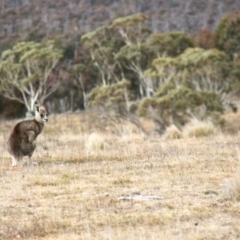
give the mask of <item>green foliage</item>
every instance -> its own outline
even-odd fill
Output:
[[[145,46],[149,52],[155,56],[164,56],[162,55],[169,56],[176,56],[180,54],[185,50],[189,48],[193,47],[193,39],[189,36],[184,33],[180,32],[167,32],[165,33],[156,33],[152,34],[146,43]]]
[[[173,77],[173,81],[177,83],[186,84],[190,87],[196,89],[207,91],[214,91],[219,94],[228,93],[238,86],[238,88],[240,87],[237,83],[235,78],[231,76],[231,66],[225,53],[216,49],[205,50],[200,48],[190,48],[176,58],[159,58],[154,60],[153,63],[154,68],[157,69],[159,76],[166,76],[171,72],[175,73]]]
[[[163,66],[172,66],[177,67],[180,69],[195,67],[198,67],[196,68],[212,65],[218,66],[223,66],[223,63],[226,63],[228,59],[225,53],[216,49],[205,50],[200,48],[187,48],[182,54],[175,58],[168,57],[158,58],[153,61],[153,65],[156,66],[160,65]]]
[[[55,49],[54,47],[54,43],[53,41],[49,41],[45,44],[33,42],[21,42],[15,45],[11,50],[7,50],[3,52],[1,56],[2,60],[8,61],[17,62],[23,63],[27,61],[42,61],[40,62],[47,61],[52,61],[59,60],[62,56],[62,51],[59,49]]]
[[[161,97],[168,94],[171,91],[176,88],[176,84],[175,83],[171,81],[166,81],[168,82],[164,82],[155,94],[155,97]]]
[[[99,74],[100,82],[102,85],[106,85],[110,83],[120,81],[121,77],[119,75],[119,70],[120,72],[119,66],[114,59],[116,54],[119,50],[124,44],[124,43],[119,36],[116,30],[111,27],[102,27],[97,29],[82,36],[81,40],[85,49],[90,53],[91,60],[90,64],[98,70]]]
[[[76,64],[71,67],[73,68],[71,68],[74,73],[80,73],[85,71],[86,69],[86,65],[82,64]]]
[[[232,72],[232,66],[228,59],[227,55],[223,52],[216,49],[205,50],[200,48],[188,48],[181,55],[174,57],[163,57],[155,59],[152,64],[152,68],[148,69],[145,73],[148,77],[156,78],[157,76],[161,79],[165,79],[155,93],[153,97],[143,99],[139,105],[138,112],[141,116],[149,116],[155,120],[163,131],[168,126],[174,124],[180,128],[188,122],[193,117],[199,119],[211,118],[215,123],[219,120],[215,117],[220,115],[228,107],[234,111],[237,111],[232,98],[240,87],[239,83]]]
[[[109,27],[100,27],[95,30],[87,33],[85,34],[81,37],[81,41],[86,49],[92,48],[94,46],[99,46],[101,42],[102,42],[107,39],[109,31],[110,33],[112,29]]]
[[[0,88],[5,97],[11,99],[16,100],[24,104],[27,108],[30,111],[34,109],[34,105],[36,101],[42,102],[57,88],[53,84],[49,88],[49,77],[53,69],[56,65],[62,56],[62,50],[55,48],[53,41],[46,41],[45,43],[27,42],[21,42],[17,44],[11,49],[6,50],[1,54],[0,65],[0,73],[1,77],[0,84]]]
[[[233,59],[234,55],[240,52],[240,44],[239,46],[240,38],[240,11],[238,11],[233,14],[229,14],[227,15],[222,19],[217,27],[215,32],[216,36],[216,41],[217,47],[221,50],[225,51],[228,56],[232,59]]]
[[[127,103],[126,94],[128,94],[127,91],[129,91],[130,86],[130,82],[124,79],[123,80],[114,84],[105,86],[100,86],[95,88],[90,92],[89,97],[89,103],[88,107],[90,108],[93,107],[97,107],[101,106],[106,108],[109,109],[113,108],[117,105],[125,105],[125,109]]]
[[[235,92],[237,92],[239,95],[240,91],[238,85],[239,85],[240,75],[240,51],[235,57],[234,61],[232,62],[231,63],[231,72],[234,77],[236,80],[235,85],[234,83],[233,89],[235,89],[234,93]]]
[[[115,105],[125,104],[126,101],[123,89],[118,85],[121,78],[128,78],[131,82],[131,87],[136,86],[135,90],[142,99],[138,108],[138,112],[142,116],[150,115],[166,126],[173,124],[180,126],[184,125],[190,118],[195,116],[202,119],[222,113],[228,107],[236,110],[231,97],[240,89],[240,85],[237,79],[239,73],[236,66],[239,64],[235,60],[235,67],[229,60],[228,53],[211,47],[215,45],[215,35],[209,31],[201,31],[195,39],[195,44],[204,48],[197,47],[193,48],[194,44],[194,38],[181,32],[155,33],[151,35],[149,31],[144,31],[144,24],[147,18],[143,13],[115,19],[110,26],[101,27],[89,33],[85,34],[82,38],[82,42],[84,46],[90,53],[93,65],[98,69],[99,75],[102,79],[102,86],[92,90],[89,97],[89,106],[103,106],[107,109]]]
[[[144,132],[144,130],[141,125],[137,117],[134,113],[137,108],[138,107],[131,103],[134,98],[133,94],[131,90],[131,84],[127,79],[123,79],[116,83],[110,85],[95,87],[90,93],[88,99],[88,110],[94,110],[95,114],[97,112],[98,123],[103,129],[112,125],[117,128],[119,128],[119,123],[122,123],[126,121],[129,121],[134,124]]]
[[[138,112],[140,116],[145,116],[153,118],[155,120],[160,121],[162,125],[166,127],[173,124],[179,127],[183,126],[189,121],[191,117],[195,117],[204,118],[211,115],[211,113],[218,112],[223,113],[223,107],[219,98],[216,93],[210,92],[206,92],[193,90],[183,86],[176,88],[171,89],[173,90],[168,90],[168,93],[164,95],[164,89],[158,89],[162,94],[160,97],[158,92],[157,95],[150,98],[144,98],[139,105]],[[199,112],[199,108],[204,108],[204,114],[205,115],[201,116],[202,112]],[[165,88],[166,85],[162,87]]]
[[[132,27],[139,23],[142,23],[146,21],[147,17],[143,13],[139,13],[137,14],[132,15],[125,17],[121,17],[114,20],[112,24],[113,27]]]
[[[231,64],[228,59],[227,55],[223,52],[216,49],[211,49],[207,50],[199,48],[187,48],[183,53],[175,57],[160,57],[153,60],[151,67],[147,69],[144,73],[146,78],[150,78],[152,82],[159,82],[158,86],[166,82],[171,81],[178,85],[183,84],[190,88],[205,91],[211,91],[218,92],[219,96],[224,92],[230,93],[231,90],[235,90],[240,87],[236,80],[232,75],[232,68]],[[156,88],[155,92],[158,90]]]
[[[117,30],[126,44],[130,45],[134,44],[139,46],[142,42],[150,36],[151,30],[144,28],[144,24],[147,19],[146,15],[142,13],[137,13],[139,14],[136,14],[124,17],[121,17],[114,20],[111,26],[112,28]]]
[[[141,53],[141,48],[140,50],[139,46],[135,45],[125,45],[125,46],[121,48],[119,52],[115,55],[115,59],[118,61],[120,61],[124,59],[128,60],[128,61],[141,59],[142,54]]]
[[[28,32],[27,41],[41,42],[42,40],[45,36],[44,34],[40,33],[35,29],[32,29]]]

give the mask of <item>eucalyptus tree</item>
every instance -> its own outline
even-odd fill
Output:
[[[232,75],[231,66],[225,53],[216,49],[205,50],[198,48],[189,48],[177,57],[163,57],[155,59],[152,64],[152,69],[147,70],[145,74],[164,77],[165,81],[159,87],[153,97],[143,99],[139,107],[139,111],[140,115],[145,115],[149,114],[149,109],[152,116],[159,124],[161,131],[163,131],[165,127],[173,123],[180,127],[186,123],[190,118],[194,117],[203,119],[216,117],[229,107],[234,111],[237,109],[233,103],[234,96],[239,88],[239,83]]]
[[[70,69],[70,71],[72,74],[74,78],[75,85],[79,87],[77,88],[80,89],[82,93],[83,102],[83,106],[85,110],[87,106],[88,96],[88,90],[86,85],[87,85],[84,79],[84,76],[87,70],[87,66],[84,64],[74,64]]]
[[[153,61],[152,65],[155,70],[155,74],[166,77],[166,79],[173,82],[177,85],[186,85],[193,89],[198,90],[196,91],[214,92],[218,95],[221,101],[225,107],[232,101],[232,98],[236,91],[239,87],[236,80],[232,75],[231,68],[227,55],[223,52],[216,49],[212,49],[206,50],[199,48],[189,48],[177,57],[158,58]],[[167,77],[172,72],[171,78],[167,78]],[[146,71],[146,74],[151,73],[151,71]]]
[[[124,44],[124,43],[119,37],[116,31],[110,26],[101,27],[82,36],[81,40],[85,49],[90,52],[90,56],[94,66],[97,68],[100,74],[101,83],[99,84],[104,86],[120,81],[123,75],[121,67],[118,62],[114,60],[115,55]]]
[[[58,79],[51,78],[54,69],[62,56],[62,50],[55,48],[53,41],[48,41],[44,43],[28,42],[21,42],[15,45],[12,49],[6,50],[2,53],[0,61],[0,90],[3,94],[6,97],[24,104],[30,113],[34,110],[34,105],[36,101],[42,102],[56,90],[58,86]]]
[[[130,82],[125,79],[122,80],[114,84],[106,86],[100,86],[96,87],[90,92],[89,97],[89,102],[88,107],[103,107],[107,109],[108,108],[115,107],[117,104],[119,109],[123,109],[127,110],[129,109],[130,91]]]
[[[144,49],[135,45],[125,45],[125,46],[121,48],[117,54],[115,56],[115,61],[119,62],[123,69],[127,69],[132,72],[135,76],[136,81],[135,81],[138,86],[141,99],[142,97],[151,95],[151,87],[146,80],[144,74],[144,72],[147,67],[147,53],[145,56],[144,51]]]
[[[232,59],[234,59],[234,57],[238,57],[238,55],[240,52],[240,11],[235,11],[237,12],[226,15],[224,18],[222,18],[215,31],[216,43],[217,48],[218,48],[226,53]]]
[[[184,52],[188,48],[193,47],[193,38],[184,33],[180,32],[167,32],[165,33],[154,33],[150,35],[143,47],[149,56],[149,62],[151,62],[157,58],[164,59],[168,62],[169,57],[176,57]],[[144,78],[146,82],[151,88],[152,93],[154,94],[162,83],[172,78],[175,74],[175,69],[171,68],[163,74],[160,74],[161,70],[157,71],[155,65],[149,64],[148,69],[144,73]]]
[[[166,56],[167,57],[171,56],[172,57],[178,56],[179,55],[184,52],[187,48],[189,48],[193,47],[193,41],[192,37],[182,32],[174,31],[173,32],[155,33],[151,34],[151,35],[147,40],[145,46],[153,58],[162,57]]]
[[[191,118],[204,119],[208,117],[212,117],[213,121],[216,121],[218,117],[224,110],[222,105],[217,94],[213,92],[197,91],[186,86],[182,85],[177,87],[174,83],[166,82],[159,89],[159,90],[153,97],[145,98],[141,101],[138,107],[138,114],[141,116],[148,117],[154,120],[156,124],[156,130],[161,134],[165,131],[166,127],[167,127],[173,124],[179,128],[179,129],[187,123]]]
[[[116,29],[117,29],[120,34],[126,45],[130,46],[131,45],[136,45],[140,47],[142,43],[149,33],[149,29],[144,28],[144,24],[147,19],[147,16],[142,13],[136,13],[138,14],[131,15],[129,16],[116,18],[112,23],[112,27]]]
[[[92,89],[88,96],[88,109],[95,109],[99,113],[98,115],[101,127],[105,128],[109,125],[113,125],[117,128],[119,127],[119,123],[123,123],[125,121],[129,121],[139,128],[145,133],[145,131],[140,122],[138,118],[134,112],[135,108],[134,101],[135,97],[131,89],[131,82],[125,79],[123,79],[116,83],[109,85],[103,86],[99,86]]]
[[[236,11],[235,13],[228,14],[223,18],[222,18],[215,31],[216,47],[221,50],[225,52],[229,58],[231,62],[233,67],[232,72],[238,80],[239,82],[240,78],[240,11]]]
[[[144,72],[147,67],[148,61],[148,56],[146,51],[143,45],[149,36],[151,32],[150,30],[145,28],[144,25],[147,19],[145,15],[141,13],[132,15],[118,18],[113,21],[112,27],[117,30],[125,43],[125,44],[119,51],[115,56],[115,60],[124,68],[130,70],[136,76],[138,87],[139,85],[139,91],[141,98],[147,95],[147,96],[151,95],[151,89],[149,85],[144,76]]]

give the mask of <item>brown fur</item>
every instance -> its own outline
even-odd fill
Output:
[[[32,162],[32,155],[36,147],[36,145],[35,141],[38,135],[42,132],[44,125],[44,123],[48,121],[47,114],[47,112],[44,106],[37,106],[35,119],[31,120],[27,120],[17,123],[10,134],[9,138],[7,142],[7,148],[12,157],[12,164],[13,166],[17,165],[17,163],[22,161],[23,156],[28,156],[29,158],[29,164],[33,163]]]

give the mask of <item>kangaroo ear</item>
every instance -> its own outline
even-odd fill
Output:
[[[35,108],[38,113],[39,111],[39,105],[37,104],[35,104]]]

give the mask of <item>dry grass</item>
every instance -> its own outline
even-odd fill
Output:
[[[240,169],[238,169],[232,178],[228,179],[226,179],[225,186],[226,195],[229,199],[233,199],[239,201],[240,201]]]
[[[174,125],[172,125],[168,127],[165,132],[163,137],[166,139],[170,139],[168,140],[175,139],[179,139],[183,137],[183,133]]]
[[[14,168],[9,167],[11,161],[5,147],[4,141],[14,122],[1,122],[0,151],[0,183],[1,187],[0,204],[0,239],[94,239],[98,240],[105,239],[208,239],[235,239],[240,237],[239,216],[239,202],[236,194],[239,194],[239,175],[235,172],[239,165],[239,153],[240,139],[238,134],[230,135],[218,133],[205,137],[197,138],[186,137],[178,139],[167,139],[163,137],[156,136],[148,138],[134,130],[123,134],[113,135],[109,133],[97,132],[92,129],[86,116],[74,115],[50,116],[50,121],[39,138],[35,158],[39,166],[26,166]],[[142,194],[164,196],[166,199],[150,201],[118,201],[119,196],[130,194],[139,190]]]
[[[213,135],[218,132],[216,128],[213,124],[212,122],[202,121],[200,121],[196,119],[194,119],[188,124],[184,127],[183,131],[183,135],[186,137],[205,137]]]

